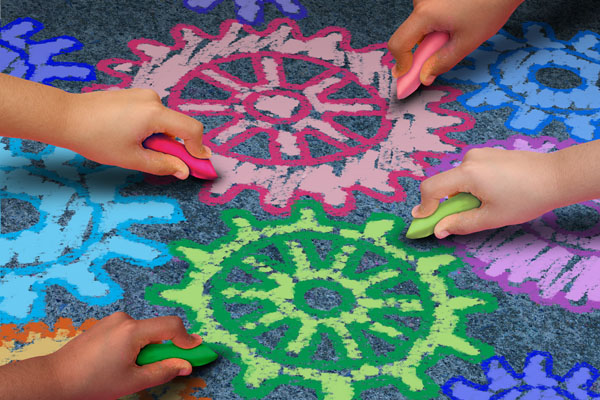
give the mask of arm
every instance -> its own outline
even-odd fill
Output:
[[[40,356],[24,360],[11,363],[0,367],[0,399],[38,399],[42,400],[47,399],[58,398],[52,395],[61,393],[61,389],[55,372],[48,356]]]
[[[136,365],[136,358],[141,348],[150,343],[155,343],[171,339],[176,346],[188,349],[199,345],[202,341],[198,335],[188,335],[179,317],[161,317],[143,320],[134,320],[125,313],[118,312],[101,320],[88,330],[73,339],[56,352],[49,355],[16,362],[0,367],[0,399],[49,399],[76,400],[80,399],[101,400],[113,399],[151,387],[165,383],[177,376],[188,375],[193,371],[189,362],[181,359],[169,359],[142,366]]]
[[[202,145],[203,125],[194,119],[164,107],[158,95],[150,89],[135,89],[77,94],[68,93],[56,88],[2,74],[0,75],[0,135],[34,140],[70,149],[96,162],[162,175],[172,174],[181,179],[187,178],[189,172],[185,163],[176,157],[143,148],[142,143],[149,135],[160,132],[182,138],[191,154],[199,158],[210,157],[210,151]]]
[[[438,75],[448,71],[485,41],[495,34],[506,22],[510,16],[523,0],[456,0],[452,1],[444,0],[414,0],[414,8],[412,13],[394,33],[388,43],[388,47],[397,62],[391,73],[397,78],[408,72],[412,63],[412,50],[427,34],[436,31],[448,32],[450,36],[448,43],[426,61],[421,70],[420,79],[424,85],[430,85]]]
[[[471,150],[465,156],[461,165],[425,180],[421,185],[421,204],[415,207],[412,212],[414,218],[422,218],[430,215],[437,209],[440,199],[461,192],[468,192],[479,198],[482,204],[479,208],[446,217],[436,225],[434,234],[440,239],[452,234],[465,234],[498,227],[526,222],[556,208],[591,199],[600,198],[600,166],[596,159],[600,151],[600,141],[594,141],[546,154],[489,148]]]

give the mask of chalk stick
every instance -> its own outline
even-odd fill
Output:
[[[448,33],[444,32],[432,32],[426,36],[417,48],[413,56],[413,62],[409,72],[397,79],[397,99],[404,99],[417,90],[421,83],[420,80],[420,72],[425,61],[441,48],[449,39]]]
[[[413,239],[423,238],[433,234],[435,226],[444,218],[450,215],[478,208],[481,204],[480,200],[476,197],[469,193],[460,193],[441,203],[433,214],[424,218],[415,218],[411,224],[406,234],[406,238]]]
[[[203,343],[191,349],[183,349],[174,345],[171,341],[166,343],[150,344],[141,349],[136,361],[137,365],[144,365],[172,358],[177,358],[187,360],[193,366],[201,366],[209,363],[217,359],[218,355],[207,345]]]
[[[146,148],[156,151],[172,155],[179,158],[186,163],[189,168],[191,175],[199,179],[212,180],[219,178],[210,160],[206,159],[200,159],[193,156],[189,153],[183,144],[161,133],[158,133],[151,136],[146,139],[143,144]]]

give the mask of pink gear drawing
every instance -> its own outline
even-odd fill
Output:
[[[109,59],[98,62],[98,69],[122,81],[115,85],[94,85],[84,91],[137,87],[154,89],[172,108],[206,121],[212,117],[227,117],[228,121],[205,132],[205,143],[213,152],[212,161],[221,178],[200,188],[199,199],[206,204],[225,204],[246,189],[259,192],[261,206],[271,214],[288,214],[292,203],[302,196],[310,196],[323,203],[325,211],[333,215],[344,215],[355,208],[354,192],[359,191],[383,202],[401,201],[407,196],[398,181],[399,176],[423,180],[428,158],[441,158],[444,152],[454,152],[465,144],[446,135],[450,132],[469,130],[474,124],[474,119],[467,114],[441,108],[442,103],[452,102],[461,94],[459,90],[447,87],[426,88],[405,101],[388,101],[395,96],[395,85],[390,70],[392,59],[383,43],[355,50],[350,46],[351,34],[338,26],[326,28],[309,37],[303,36],[297,23],[289,19],[274,20],[263,32],[232,20],[223,22],[218,35],[210,35],[195,26],[177,25],[170,31],[175,43],[171,46],[147,39],[132,40],[128,45],[139,60]],[[284,62],[296,60],[323,70],[300,84],[285,72]],[[185,89],[198,79],[225,94],[228,98],[186,98]],[[345,116],[360,122],[362,117],[378,121],[376,132],[368,135],[344,125],[339,119]],[[256,137],[268,137],[263,156],[245,154],[235,148]],[[240,60],[250,61],[252,68],[243,78],[227,72],[227,65]],[[325,142],[330,150],[327,154],[312,154],[309,139]],[[367,96],[346,99],[339,93],[348,85],[358,88]]]
[[[457,246],[456,253],[465,261],[474,266],[473,270],[480,278],[496,281],[507,292],[528,294],[533,301],[540,304],[557,304],[573,312],[586,312],[600,308],[600,279],[596,270],[600,264],[600,222],[596,223],[584,230],[571,231],[559,225],[559,218],[555,211],[551,211],[536,219],[526,223],[464,236],[454,236],[445,241],[450,245]],[[574,145],[575,141],[571,139],[560,141],[555,138],[543,136],[535,138],[522,135],[516,135],[504,140],[493,140],[483,144],[464,147],[460,153],[452,154],[442,159],[439,164],[426,170],[428,176],[447,170],[458,165],[468,150],[477,147],[495,147],[513,150],[520,150],[540,152],[550,152]],[[581,203],[579,207],[583,207],[600,221],[600,201],[593,200]]]

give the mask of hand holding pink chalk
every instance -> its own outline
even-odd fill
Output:
[[[409,72],[397,79],[397,99],[404,99],[414,92],[420,85],[420,72],[426,60],[430,57],[448,42],[449,38],[449,34],[445,32],[432,32],[426,36],[418,47],[413,56],[412,65]]]
[[[190,174],[198,179],[212,180],[219,178],[210,160],[208,159],[199,159],[191,155],[187,150],[183,144],[163,134],[158,133],[151,136],[146,139],[143,144],[146,148],[156,151],[172,155],[179,158],[186,163],[190,170]]]

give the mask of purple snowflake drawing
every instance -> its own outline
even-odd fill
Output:
[[[264,6],[266,2],[271,2],[287,17],[298,20],[307,16],[307,11],[298,0],[234,0],[236,12],[236,16],[239,21],[246,24],[255,25],[261,25],[264,21]],[[188,8],[199,13],[207,13],[224,1],[222,0],[184,0],[184,5]]]
[[[442,386],[442,391],[453,400],[493,400],[506,399],[535,400],[542,399],[553,400],[563,399],[584,400],[600,398],[600,394],[592,391],[592,386],[600,374],[597,369],[586,363],[578,363],[563,376],[553,374],[553,359],[551,354],[539,351],[533,351],[527,355],[522,374],[516,373],[504,357],[495,356],[483,362],[481,366],[487,378],[487,383],[482,385],[468,380],[462,376],[452,378]]]
[[[600,278],[597,271],[600,260],[600,200],[592,200],[571,206],[567,209],[557,209],[527,223],[460,236],[452,236],[446,242],[457,247],[457,255],[473,266],[473,271],[481,278],[498,282],[503,289],[512,293],[527,293],[533,301],[542,304],[557,304],[574,312],[586,312],[600,308]],[[496,147],[505,149],[544,152],[559,150],[576,144],[573,139],[562,141],[546,136],[534,138],[523,135],[516,135],[504,140],[493,140],[483,144],[467,146],[459,153],[449,154],[437,165],[426,170],[427,177],[452,168],[461,162],[466,152],[475,147]]]

